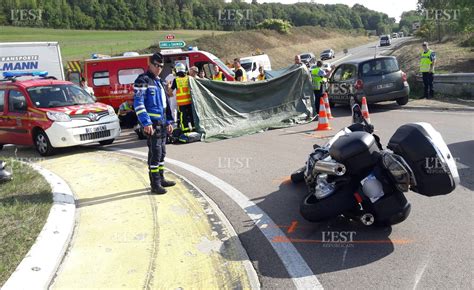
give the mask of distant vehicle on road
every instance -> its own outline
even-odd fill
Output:
[[[392,38],[398,38],[399,37],[398,33],[393,33],[392,36]]]
[[[263,66],[265,71],[267,71],[271,70],[271,63],[269,57],[265,54],[260,54],[262,55],[257,55],[248,57],[240,58],[240,62],[242,67],[246,70],[248,79],[253,80],[257,78],[259,74],[259,70],[258,70],[260,66]]]
[[[342,104],[349,104],[350,94],[355,95],[356,100],[361,100],[362,96],[366,97],[368,103],[374,103],[395,100],[399,105],[403,105],[407,104],[410,90],[406,74],[401,70],[395,57],[391,56],[381,56],[381,57],[350,60],[342,63],[336,67],[329,80],[329,99],[331,104],[339,103]]]
[[[335,58],[335,54],[334,50],[330,49],[328,49],[321,52],[320,57],[321,60],[325,60]]]
[[[389,35],[383,35],[382,37],[381,35],[380,42],[380,46],[390,46],[391,44],[391,39]]]
[[[304,53],[300,54],[301,62],[305,64],[308,68],[312,65],[316,63],[315,55],[313,53],[309,52],[308,53]]]
[[[397,33],[399,34],[399,38],[400,38],[404,37],[404,33],[402,32]]]
[[[121,131],[118,118],[112,107],[101,103],[97,103],[93,97],[80,87],[71,82],[58,80],[53,77],[47,77],[45,72],[4,72],[5,79],[0,80],[0,131],[0,150],[4,144],[28,145],[34,145],[39,154],[46,156],[54,154],[55,148],[79,145],[97,142],[103,145],[113,144],[114,139],[118,137]],[[34,77],[28,79],[24,77]]]

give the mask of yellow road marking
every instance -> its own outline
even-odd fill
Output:
[[[62,265],[52,288],[61,289],[78,287],[85,288],[158,288],[162,289],[191,288],[205,289],[250,288],[246,271],[239,258],[237,245],[203,202],[203,198],[195,196],[180,179],[169,174],[170,179],[177,181],[177,185],[169,189],[167,195],[149,195],[148,173],[144,163],[128,157],[108,152],[92,152],[59,157],[43,161],[41,165],[59,175],[66,180],[76,195],[79,215],[78,223],[70,250]]]

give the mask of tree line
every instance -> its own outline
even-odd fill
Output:
[[[185,29],[220,30],[242,30],[255,28],[266,19],[279,19],[289,22],[292,26],[317,25],[324,27],[334,27],[344,29],[354,29],[375,30],[379,33],[383,33],[392,27],[396,20],[382,13],[368,9],[361,5],[357,4],[352,7],[342,4],[326,5],[314,3],[299,3],[288,5],[277,3],[258,3],[254,0],[250,3],[236,0],[227,3],[222,0],[3,0],[0,9],[0,25],[10,25],[70,29],[125,30],[152,30]]]

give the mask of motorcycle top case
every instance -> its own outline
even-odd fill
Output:
[[[352,132],[338,138],[331,146],[329,149],[330,156],[336,161],[345,165],[349,174],[358,174],[371,169],[376,164],[380,157],[379,150],[377,146],[375,138],[371,134],[364,132]]]
[[[459,181],[459,176],[455,161],[449,149],[439,133],[428,123],[421,122],[405,124],[398,129],[391,138],[387,147],[397,154],[403,157],[412,170],[416,180],[416,185],[411,186],[411,190],[420,194],[427,196],[432,196],[448,194],[454,190]]]

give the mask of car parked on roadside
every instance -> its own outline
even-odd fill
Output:
[[[333,49],[328,49],[321,52],[320,57],[321,60],[326,60],[335,58],[335,53]]]
[[[380,42],[380,46],[390,46],[391,44],[391,39],[389,35],[383,35],[382,37],[381,35]]]
[[[309,52],[305,53],[303,53],[299,55],[301,59],[301,62],[305,64],[308,68],[312,65],[316,63],[315,55],[313,53]]]
[[[112,107],[98,102],[82,88],[69,81],[57,80],[53,77],[47,77],[47,72],[4,72],[4,79],[0,81],[0,150],[4,144],[27,145],[34,145],[39,154],[46,156],[54,154],[56,148],[79,145],[97,142],[103,145],[111,144],[119,135],[121,131],[118,117]]]
[[[407,104],[410,91],[409,85],[407,81],[407,75],[400,69],[397,59],[393,56],[381,56],[374,58],[366,58],[346,61],[338,65],[332,73],[329,82],[329,100],[331,104],[349,104],[351,94],[355,96],[356,100],[360,101],[364,95],[369,103],[374,103],[394,100],[400,105]]]

